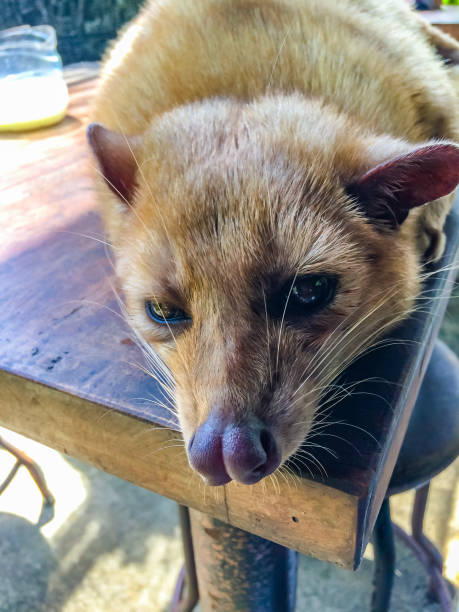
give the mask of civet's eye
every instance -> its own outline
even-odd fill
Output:
[[[176,324],[190,321],[189,315],[181,309],[175,307],[163,302],[159,302],[154,299],[147,299],[145,302],[145,307],[147,315],[155,322],[161,324]]]
[[[291,280],[284,284],[281,290],[274,295],[271,301],[270,308],[272,316],[279,317],[285,316],[287,318],[292,317],[297,318],[310,315],[320,310],[332,302],[335,296],[338,284],[338,280],[336,276],[328,275],[308,275],[299,277],[293,281]]]
[[[333,300],[336,291],[337,283],[336,277],[326,276],[307,276],[296,279],[291,292],[291,299],[301,307],[307,308],[315,310],[324,307]]]

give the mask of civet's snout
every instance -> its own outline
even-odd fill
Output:
[[[189,442],[188,449],[189,460],[192,467],[203,476],[207,484],[215,486],[222,485],[234,480],[244,484],[254,484],[271,473],[281,464],[281,453],[278,445],[269,427],[253,415],[237,422],[225,420],[220,414],[211,413],[205,422],[199,426]]]

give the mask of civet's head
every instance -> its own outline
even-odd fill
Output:
[[[323,389],[359,352],[407,314],[418,290],[418,262],[414,247],[415,213],[409,210],[453,192],[459,180],[459,148],[452,143],[437,143],[415,146],[387,137],[373,137],[321,104],[292,96],[265,98],[251,104],[222,99],[180,107],[155,119],[145,135],[125,137],[94,123],[89,127],[88,138],[109,188],[102,185],[107,229],[116,249],[117,271],[123,285],[127,310],[137,332],[162,356],[176,381],[176,404],[191,466],[214,486],[234,480],[251,485],[272,472],[300,446],[310,430]]]

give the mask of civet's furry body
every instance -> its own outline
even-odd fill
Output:
[[[278,443],[282,461],[297,449],[309,431],[322,390],[351,359],[408,313],[419,290],[420,259],[427,253],[434,258],[442,253],[442,225],[452,197],[412,210],[400,227],[388,228],[356,205],[346,190],[372,168],[432,140],[459,140],[458,97],[453,85],[453,69],[445,66],[433,45],[453,56],[458,53],[454,42],[423,25],[402,0],[160,0],[148,2],[108,54],[92,118],[124,137],[94,130],[90,138],[103,172],[129,202],[129,207],[100,179],[100,199],[131,321],[138,333],[159,352],[175,377],[178,414],[186,442],[205,421],[244,423],[254,415],[268,427]],[[268,318],[263,306],[274,282],[316,272],[337,274],[339,286],[334,302],[316,315],[294,324]],[[144,300],[152,297],[184,309],[192,316],[192,324],[173,328],[155,326],[145,314]]]

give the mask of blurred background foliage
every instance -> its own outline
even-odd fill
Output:
[[[49,24],[55,28],[58,38],[58,48],[63,60],[64,64],[83,61],[92,61],[100,59],[107,45],[107,41],[114,39],[121,26],[136,14],[144,0],[0,0],[0,30],[24,24],[32,25]]]
[[[58,38],[58,49],[65,64],[83,61],[95,61],[100,60],[109,41],[115,38],[122,25],[134,17],[145,0],[0,0],[0,30],[24,24],[32,25],[49,24],[55,28]],[[442,4],[458,4],[459,0],[406,0],[422,10],[434,8]]]

